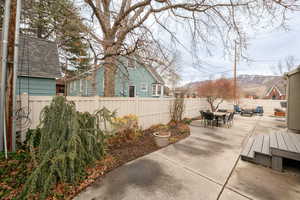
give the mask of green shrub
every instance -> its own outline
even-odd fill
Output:
[[[42,110],[40,118],[40,124],[38,128],[32,132],[29,140],[31,156],[32,157],[35,169],[29,177],[26,182],[23,190],[19,197],[21,199],[30,199],[33,195],[40,199],[46,199],[49,193],[57,183],[74,183],[81,179],[85,173],[86,166],[96,160],[102,158],[105,152],[105,130],[100,128],[100,123],[107,123],[114,117],[114,113],[109,112],[107,109],[103,108],[95,114],[77,112],[74,103],[68,101],[63,97],[55,97],[49,106],[47,106]]]
[[[25,142],[26,146],[27,146],[31,145],[29,143],[31,137],[33,141],[32,140],[33,146],[34,148],[38,147],[40,143],[41,133],[40,129],[38,128],[36,129],[29,129],[26,134],[26,138]]]
[[[184,121],[182,122],[189,125],[190,123],[191,125],[192,119],[186,118],[185,118],[181,121]]]

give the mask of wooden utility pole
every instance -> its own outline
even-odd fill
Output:
[[[8,57],[7,68],[7,81],[6,94],[5,113],[6,123],[6,127],[7,145],[8,151],[13,151],[14,149],[13,126],[13,100],[14,96],[13,91],[14,65],[15,34],[16,28],[16,16],[17,0],[12,0],[11,3],[10,12],[10,16],[8,40],[8,52],[7,59]]]
[[[234,95],[233,93],[234,97],[234,103],[236,106],[237,102],[237,96],[236,91],[237,93],[236,89],[237,91],[237,74],[236,69],[237,71],[236,67],[237,69],[237,44],[235,40],[235,44],[234,59],[234,67],[233,72],[234,70]]]

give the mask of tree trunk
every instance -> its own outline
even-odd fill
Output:
[[[210,103],[211,111],[214,112],[215,112],[215,108],[212,101],[212,104],[210,101],[209,105]]]
[[[110,56],[106,58],[105,57],[104,70],[104,96],[107,97],[114,97],[115,95],[115,80],[117,68],[116,61],[116,56]]]
[[[216,101],[212,98],[214,97],[207,97],[207,101],[209,104],[211,108],[211,111],[214,112],[215,112],[214,101]]]

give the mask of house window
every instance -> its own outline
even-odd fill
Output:
[[[161,96],[162,92],[162,86],[159,84],[153,84],[152,87],[152,96]]]
[[[85,90],[85,96],[88,96],[88,80],[86,78],[85,83],[85,87],[86,85]]]
[[[73,81],[73,90],[77,90],[77,83],[76,85],[77,81],[75,81],[77,80]]]
[[[82,95],[83,91],[83,85],[82,80],[81,78],[79,83],[80,85],[80,92]]]
[[[73,91],[73,82],[71,82],[69,83],[70,89],[70,91]]]
[[[141,91],[143,92],[147,92],[147,84],[146,83],[142,83],[141,86]]]
[[[135,68],[134,64],[134,60],[133,60],[130,58],[128,58],[127,61],[127,65],[128,69],[134,69]]]
[[[157,86],[158,85],[154,84],[152,86],[152,96],[156,96],[157,94],[157,89],[156,91]]]
[[[157,85],[157,94],[158,96],[161,95],[161,85]]]

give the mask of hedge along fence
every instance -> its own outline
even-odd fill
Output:
[[[139,117],[139,123],[144,129],[149,127],[152,125],[160,123],[168,123],[170,120],[170,107],[175,98],[141,98],[137,97],[133,98],[121,97],[115,97],[111,98],[105,97],[73,97],[69,96],[67,99],[75,102],[77,111],[93,113],[98,110],[104,107],[112,111],[117,110],[117,116],[121,116],[133,114]],[[21,116],[19,122],[19,129],[36,128],[39,123],[40,112],[47,104],[48,106],[53,98],[52,96],[29,96],[26,94],[22,94],[18,99],[19,108],[22,108]],[[184,102],[184,117],[194,117],[199,116],[199,111],[210,109],[205,99],[195,98],[186,98]]]

